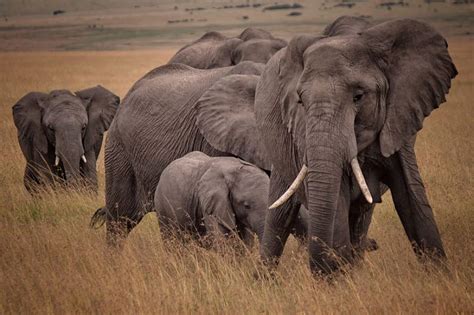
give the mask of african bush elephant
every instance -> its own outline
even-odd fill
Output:
[[[352,262],[351,240],[354,229],[353,213],[372,209],[371,203],[381,201],[381,182],[390,189],[396,209],[415,252],[421,257],[428,257],[437,261],[445,259],[445,253],[432,210],[428,202],[417,164],[414,147],[416,134],[422,127],[423,119],[443,102],[457,71],[449,55],[445,39],[427,24],[409,19],[394,20],[372,26],[355,18],[342,17],[327,28],[324,36],[298,36],[292,39],[287,47],[273,56],[262,74],[256,91],[255,106],[257,125],[269,159],[273,165],[270,186],[270,201],[274,202],[267,217],[261,249],[262,259],[271,266],[278,261],[287,238],[292,220],[300,203],[306,204],[309,212],[309,264],[315,274],[328,274],[339,268],[339,260]]]
[[[154,195],[154,206],[158,216],[162,233],[166,235],[172,233],[184,232],[203,237],[209,236],[236,234],[248,245],[252,244],[254,233],[260,239],[262,238],[268,202],[269,177],[264,171],[252,164],[233,157],[210,157],[202,152],[194,151],[174,161],[167,166],[162,173]],[[307,216],[304,212],[297,219],[293,233],[300,240],[306,236],[307,226]]]
[[[238,37],[229,38],[217,32],[209,32],[205,34],[197,40],[183,47],[172,57],[168,63],[182,63],[198,69],[207,69],[223,67],[235,65],[243,61],[251,61],[259,63],[265,63],[279,50],[287,45],[287,42],[281,39],[274,38],[269,32],[261,29],[247,28]]]
[[[79,91],[74,94],[66,90],[54,90],[49,93],[31,92],[22,97],[13,107],[13,118],[18,131],[18,139],[23,153],[27,162],[24,175],[24,182],[28,191],[35,192],[37,187],[55,181],[79,184],[78,178],[91,189],[97,189],[96,161],[100,151],[104,133],[108,128],[114,116],[120,101],[119,97],[101,86],[98,86]]]
[[[253,99],[256,84],[264,65],[246,61],[235,66],[205,70],[197,69],[181,64],[170,64],[159,67],[151,71],[134,84],[125,97],[110,127],[105,147],[106,205],[96,211],[91,220],[91,225],[106,221],[107,241],[112,244],[128,234],[141,220],[145,214],[153,210],[153,196],[163,170],[173,161],[192,151],[200,151],[210,156],[237,156],[269,172],[271,165],[265,162],[263,155],[263,148],[257,148],[257,135],[252,102],[249,108],[247,98]],[[233,134],[232,150],[228,150],[231,143],[224,142],[211,145],[208,140],[218,139],[216,135],[211,132],[213,128],[218,128],[220,133]],[[225,121],[213,117],[213,104],[220,105],[222,115],[226,115]],[[252,142],[241,142],[247,138],[253,138]],[[230,94],[226,91],[235,89],[237,93]],[[243,137],[243,133],[250,134]]]
[[[211,157],[201,152],[196,151],[187,154],[169,164],[163,172],[155,192],[154,201],[154,206],[159,219],[162,235],[186,233],[199,237],[212,236],[225,236],[238,235],[247,245],[252,243],[254,233],[261,238],[263,232],[267,202],[269,179],[268,175],[256,166],[233,157]]]

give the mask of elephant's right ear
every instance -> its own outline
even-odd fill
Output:
[[[12,107],[14,123],[18,131],[18,137],[21,149],[26,159],[29,161],[33,160],[36,150],[46,155],[48,148],[48,144],[46,136],[42,127],[42,106],[44,106],[43,102],[48,96],[47,94],[38,92],[30,92],[24,96]]]
[[[256,165],[266,170],[270,170],[271,166],[265,156],[263,144],[261,143],[257,129],[254,111],[254,105],[255,91],[259,76],[253,75],[246,75],[235,74],[224,77],[218,81],[202,95],[195,106],[197,113],[197,126],[207,141],[214,147],[220,151],[230,153]]]

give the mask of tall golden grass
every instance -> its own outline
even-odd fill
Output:
[[[474,111],[472,107],[473,75],[472,44],[465,40],[452,40],[449,46],[460,74],[455,80],[447,103],[429,117],[418,139],[417,150],[421,170],[437,219],[449,260],[450,273],[428,272],[417,261],[410,248],[389,196],[384,196],[384,203],[377,207],[370,233],[379,243],[381,249],[366,255],[365,261],[331,283],[315,280],[308,270],[306,251],[291,238],[287,246],[275,280],[256,280],[253,275],[258,264],[257,250],[244,255],[233,254],[231,247],[223,253],[203,249],[193,244],[163,247],[156,218],[152,213],[132,232],[123,251],[119,253],[108,251],[104,241],[104,229],[94,230],[87,227],[91,214],[104,203],[103,184],[103,156],[99,161],[100,191],[98,195],[46,191],[40,199],[30,197],[22,185],[24,161],[18,145],[10,109],[16,100],[30,90],[47,91],[58,88],[76,90],[100,83],[123,97],[132,83],[149,70],[167,61],[174,51],[85,52],[0,53],[0,109],[2,154],[0,160],[0,313],[230,313],[473,313],[474,242],[472,236],[474,224],[472,127]]]

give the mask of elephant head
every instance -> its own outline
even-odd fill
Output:
[[[309,211],[309,248],[311,269],[316,272],[330,273],[338,265],[332,253],[340,244],[340,239],[349,239],[348,216],[352,190],[362,193],[368,203],[372,203],[376,185],[367,185],[359,164],[367,150],[378,151],[372,162],[381,170],[376,179],[387,182],[397,207],[397,200],[412,198],[406,203],[411,207],[424,208],[427,212],[426,200],[412,150],[414,136],[421,129],[424,118],[445,101],[445,96],[457,71],[449,55],[445,39],[431,27],[423,23],[406,19],[390,21],[372,27],[353,18],[341,18],[326,29],[326,36],[299,36],[292,39],[287,48],[281,51],[269,61],[257,88],[256,101],[257,122],[274,169],[287,179],[291,178],[291,168],[303,165],[297,177],[298,181],[291,184],[292,191],[298,191]],[[275,143],[282,140],[280,130],[286,130],[295,152],[292,157],[279,156],[275,151]],[[444,255],[441,242],[435,241],[432,249]],[[432,213],[425,212],[425,219],[434,223]],[[280,198],[271,208],[278,208],[285,200]],[[305,190],[297,188],[304,178]],[[352,182],[357,182],[359,187],[352,188]],[[423,248],[423,239],[418,245]]]
[[[245,243],[250,244],[253,239],[253,232],[261,239],[264,229],[264,222],[267,209],[267,200],[269,180],[268,175],[256,166],[238,159],[232,158],[216,158],[212,159],[205,172],[197,183],[196,195],[198,196],[199,206],[203,213],[203,218],[206,229],[210,232],[216,232],[220,234],[238,233],[240,238],[244,240]]]
[[[96,161],[101,148],[103,135],[110,125],[120,101],[119,97],[115,95],[101,86],[98,86],[73,93],[66,90],[55,90],[48,94],[35,92],[29,93],[20,99],[13,107],[13,113],[14,121],[18,131],[18,137],[21,149],[27,161],[27,168],[25,174],[25,183],[28,189],[33,189],[30,184],[42,182],[53,174],[67,181],[73,181],[81,177],[95,187],[97,183],[96,174]]]
[[[217,32],[209,32],[205,34],[200,38],[192,43],[182,48],[172,57],[168,63],[182,63],[198,69],[207,69],[231,66],[244,61],[252,61],[260,63],[265,63],[279,50],[288,44],[283,40],[275,38],[269,33],[260,29],[247,28],[237,37],[229,38]]]

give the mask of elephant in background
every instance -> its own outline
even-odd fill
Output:
[[[170,60],[167,64],[176,63],[182,63],[198,69],[208,69],[224,67],[235,65],[243,61],[251,61],[264,64],[278,51],[287,45],[287,42],[281,39],[274,38],[269,32],[261,29],[247,28],[238,36],[229,38],[217,32],[209,32],[205,34],[197,40],[181,48]]]
[[[110,125],[120,102],[120,98],[102,86],[98,86],[72,93],[66,90],[53,90],[49,94],[38,92],[31,92],[22,97],[12,108],[15,125],[18,131],[18,139],[23,154],[27,162],[24,175],[24,184],[29,192],[37,192],[38,185],[51,184],[57,181],[69,184],[77,184],[82,183],[93,190],[97,189],[96,161],[102,145],[103,135]]]
[[[342,17],[326,28],[324,36],[297,36],[283,49],[272,57],[261,76],[256,90],[255,109],[258,129],[272,167],[269,201],[273,203],[267,217],[261,251],[263,261],[273,267],[278,261],[300,204],[304,204],[309,210],[309,265],[315,274],[328,274],[339,268],[340,261],[351,262],[355,258],[352,250],[355,234],[361,229],[356,226],[373,210],[372,203],[381,202],[384,184],[390,189],[397,212],[415,252],[422,260],[429,259],[438,262],[445,260],[445,253],[432,209],[429,204],[418,168],[414,149],[416,134],[422,127],[423,120],[444,101],[457,70],[448,53],[446,40],[431,27],[424,23],[407,19],[394,20],[372,26],[358,18]]]
[[[197,237],[214,237],[236,235],[247,245],[252,245],[255,233],[260,240],[263,235],[265,216],[268,210],[267,205],[269,178],[266,173],[254,165],[233,157],[211,157],[201,152],[196,151],[187,154],[169,164],[162,173],[154,195],[154,206],[158,216],[162,233],[166,237],[170,234],[179,234],[185,232]],[[293,232],[301,238],[305,236],[307,223],[304,216],[298,223],[297,229]]]

